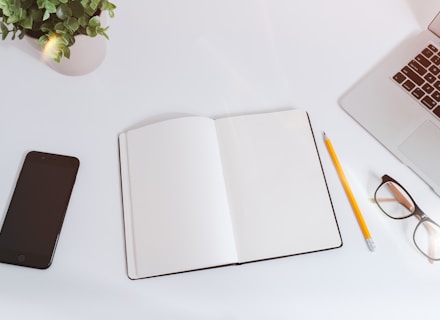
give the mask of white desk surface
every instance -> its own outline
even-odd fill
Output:
[[[80,158],[81,166],[57,249],[53,265],[44,271],[0,264],[0,313],[2,319],[235,319],[314,319],[327,318],[350,319],[437,319],[440,294],[440,264],[430,264],[416,252],[411,240],[405,233],[405,223],[386,218],[369,200],[383,173],[390,174],[408,188],[420,206],[433,218],[440,222],[440,199],[413,173],[391,155],[339,108],[337,98],[402,39],[425,27],[440,9],[438,1],[400,0],[262,1],[240,0],[208,1],[197,0],[179,1],[115,1],[119,8],[110,25],[106,59],[99,69],[87,76],[71,77],[60,75],[27,53],[26,43],[15,41],[0,42],[0,139],[1,143],[0,188],[0,213],[4,214],[24,153],[32,149],[74,155]],[[224,115],[275,110],[288,106],[307,109],[311,117],[344,243],[340,249],[313,254],[135,281],[128,280],[126,274],[117,137],[118,133],[139,122],[170,113],[187,113],[214,117]],[[377,246],[377,252],[369,252],[320,135],[323,129],[331,137]]]

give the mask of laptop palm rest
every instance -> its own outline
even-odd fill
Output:
[[[427,120],[420,125],[403,143],[398,146],[399,151],[403,153],[408,160],[414,164],[428,177],[436,183],[436,185],[440,185],[440,148],[434,148],[431,146],[439,145],[440,139],[440,128],[431,121]]]

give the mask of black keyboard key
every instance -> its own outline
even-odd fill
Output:
[[[393,78],[397,83],[401,84],[406,78],[407,77],[400,72],[399,71],[396,75],[395,74]]]
[[[430,58],[435,54],[430,50],[431,49],[425,48],[422,52],[425,57]]]
[[[437,47],[433,46],[435,45],[429,44],[428,47],[431,51],[436,52],[438,51]]]
[[[409,66],[420,75],[422,76],[427,73],[427,70],[420,64],[417,61],[413,60],[409,63]]]
[[[435,76],[433,74],[429,73],[425,75],[424,78],[424,79],[430,83],[432,83],[437,80]]]
[[[436,65],[436,66],[440,65],[440,57],[438,54],[434,56],[431,58],[432,63]]]
[[[430,67],[429,70],[433,75],[438,75],[440,71],[440,70],[436,65],[435,67],[434,65]]]
[[[421,101],[423,104],[424,105],[429,109],[435,108],[434,107],[438,104],[433,99],[428,96],[425,96]]]
[[[440,93],[439,91],[435,91],[431,96],[432,98],[438,102],[440,102]]]
[[[416,56],[415,59],[417,61],[426,68],[428,68],[431,64],[431,62],[422,55],[420,54]]]
[[[433,85],[436,89],[440,91],[440,81],[436,81]]]
[[[414,83],[409,80],[406,80],[402,85],[407,91],[411,91],[417,86]]]
[[[420,86],[421,85],[424,83],[424,80],[412,70],[408,67],[407,66],[402,69],[402,73],[406,75],[409,78],[415,83]]]
[[[425,94],[423,90],[419,88],[417,88],[415,89],[410,93],[417,99],[421,99]]]
[[[427,83],[426,83],[422,86],[422,90],[423,89],[425,93],[429,94],[433,92],[434,91],[434,87]],[[440,81],[438,81],[439,82],[440,84]]]
[[[439,106],[433,110],[433,112],[436,116],[440,118],[440,106]]]

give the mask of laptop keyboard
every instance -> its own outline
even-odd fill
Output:
[[[430,43],[426,48],[425,48],[412,60],[397,73],[392,77],[401,87],[412,95],[420,104],[440,118],[440,49]]]

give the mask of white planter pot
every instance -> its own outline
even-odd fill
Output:
[[[58,72],[65,75],[75,76],[84,75],[93,71],[103,62],[106,52],[106,38],[102,36],[90,37],[83,35],[77,35],[75,38],[75,44],[70,49],[71,52],[70,59],[63,57],[59,63],[49,58],[45,58],[45,62],[53,69]]]
[[[70,59],[63,57],[59,63],[44,55],[44,51],[41,47],[36,39],[29,37],[25,37],[34,49],[38,50],[41,60],[54,70],[62,74],[72,76],[78,76],[87,74],[95,70],[104,60],[106,53],[106,38],[102,36],[91,37],[84,35],[77,35],[75,38],[75,44],[70,49],[71,52]]]

